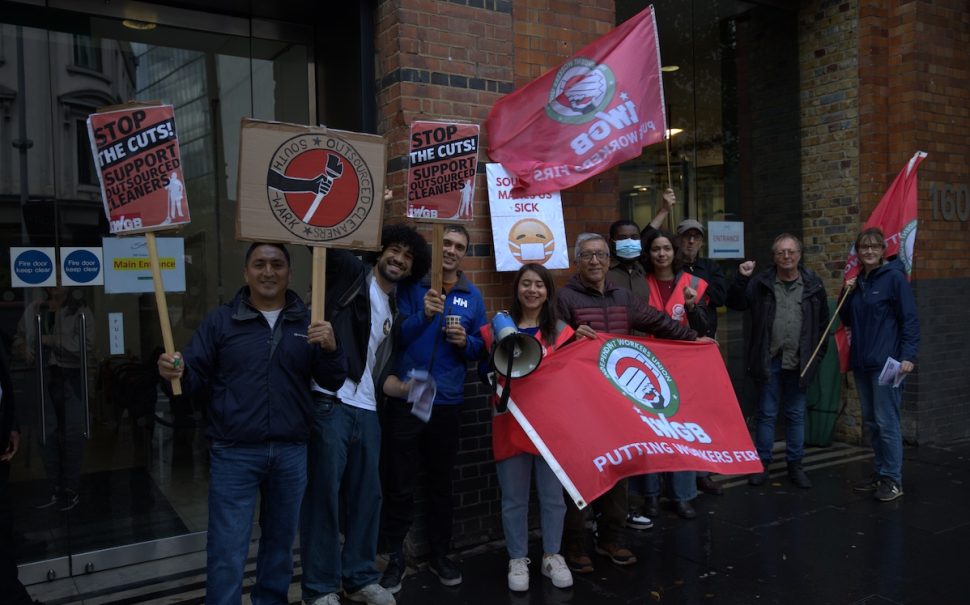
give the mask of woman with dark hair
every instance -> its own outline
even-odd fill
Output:
[[[665,231],[652,231],[643,241],[644,265],[649,292],[648,305],[665,313],[673,319],[687,325],[699,334],[705,334],[707,330],[706,314],[703,308],[703,299],[707,284],[703,279],[683,271],[677,238]],[[668,492],[673,499],[676,513],[684,519],[693,519],[697,515],[690,502],[697,496],[696,475],[695,471],[682,471],[662,474],[667,484]],[[659,499],[662,489],[660,474],[650,474],[646,476],[644,515],[654,518],[659,512]]]
[[[884,258],[886,246],[883,234],[877,227],[862,230],[856,240],[855,249],[861,264],[861,273],[845,282],[849,290],[840,312],[841,322],[851,329],[850,364],[859,398],[864,428],[870,439],[874,453],[874,475],[855,486],[856,491],[873,492],[875,499],[888,502],[903,496],[901,473],[903,448],[900,426],[901,385],[880,383],[879,378],[888,358],[892,357],[900,363],[898,374],[906,375],[914,369],[919,341],[920,329],[915,303],[903,264],[898,258],[888,262]]]
[[[533,471],[540,503],[543,552],[541,571],[556,587],[565,588],[573,584],[572,576],[560,552],[566,507],[560,482],[511,414],[505,411],[493,415],[493,448],[502,496],[502,520],[509,557],[508,582],[511,591],[524,591],[529,589],[528,528],[529,495]],[[549,271],[540,264],[524,264],[513,279],[513,298],[509,314],[519,331],[532,335],[543,344],[543,353],[563,345],[573,337],[574,330],[557,318],[554,304],[555,284]],[[488,351],[494,339],[490,323],[480,329]]]

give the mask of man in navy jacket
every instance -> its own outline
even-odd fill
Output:
[[[253,243],[246,253],[244,269],[245,285],[230,302],[207,314],[184,352],[159,356],[159,373],[167,379],[181,378],[185,392],[191,393],[208,386],[213,391],[209,411],[210,468],[206,604],[239,604],[257,496],[261,496],[259,521],[261,529],[256,576],[251,595],[253,604],[286,604],[292,575],[292,548],[298,525],[300,508],[307,480],[307,444],[313,417],[313,402],[309,388],[311,378],[327,388],[338,388],[347,374],[346,359],[328,322],[310,322],[308,309],[294,291],[289,290],[290,260],[288,251],[280,244]]]

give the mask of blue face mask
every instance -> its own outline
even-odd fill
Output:
[[[638,258],[641,254],[641,242],[637,239],[624,239],[615,242],[616,253],[619,258],[626,259],[633,259]]]

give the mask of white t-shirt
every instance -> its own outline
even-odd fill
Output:
[[[282,310],[282,308],[270,311],[260,311],[267,321],[272,331],[273,330],[280,314]]]
[[[348,377],[335,395],[344,403],[351,406],[369,410],[376,411],[376,400],[374,388],[373,372],[376,355],[378,349],[390,332],[392,320],[389,297],[379,286],[376,279],[371,279],[369,292],[371,313],[371,327],[365,360],[365,367],[358,384]],[[313,383],[312,389],[323,392],[329,392]]]

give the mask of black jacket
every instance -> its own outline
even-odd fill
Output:
[[[738,273],[728,292],[727,306],[740,310],[749,309],[751,313],[751,333],[748,339],[747,367],[750,375],[758,382],[766,382],[769,376],[771,331],[775,317],[776,303],[774,293],[774,285],[777,269],[773,266],[748,278]],[[804,369],[830,320],[826,293],[821,279],[812,271],[803,267],[798,267],[803,281],[802,314],[799,342],[799,354],[800,374]],[[810,384],[825,353],[828,344],[827,339],[822,344],[809,370],[802,377],[800,383],[804,388]]]
[[[371,309],[369,295],[374,266],[362,261],[349,251],[330,249],[327,254],[325,319],[331,323],[338,343],[346,354],[348,369],[347,377],[359,384],[366,365],[366,357],[370,334]],[[373,368],[374,392],[379,402],[382,397],[382,386],[388,371],[393,345],[400,330],[400,318],[397,310],[396,295],[393,291],[389,297],[392,319],[391,331],[377,351]]]
[[[715,338],[717,329],[717,307],[724,306],[726,299],[726,293],[727,287],[726,280],[721,269],[713,259],[698,257],[691,263],[684,261],[682,270],[707,281],[706,300],[703,308],[706,314],[707,328],[705,335]]]

